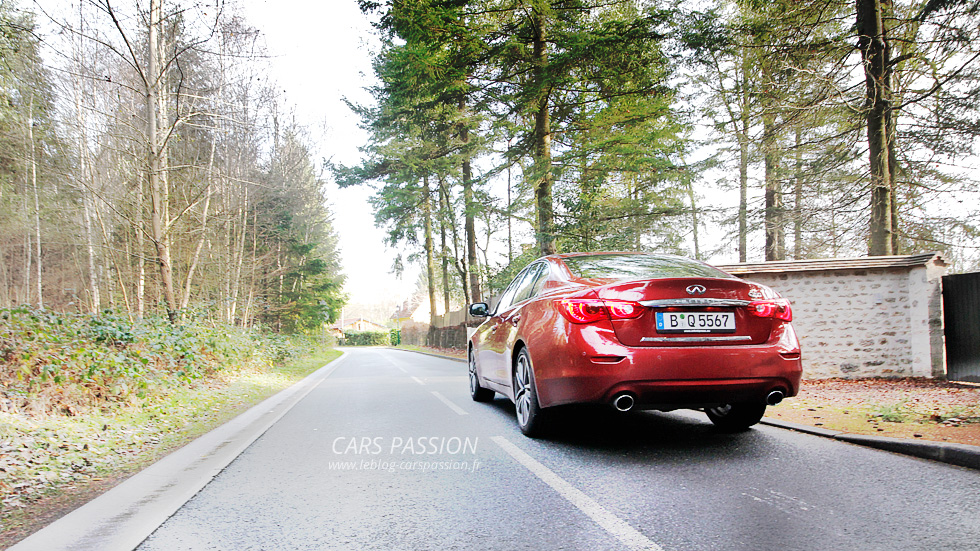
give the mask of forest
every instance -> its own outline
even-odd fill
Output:
[[[980,131],[980,2],[963,0],[356,0],[373,27],[373,71],[364,82],[373,100],[349,104],[368,134],[360,162],[350,167],[314,158],[315,145],[270,77],[262,31],[245,21],[241,4],[220,0],[204,2],[88,0],[53,4],[0,1],[0,309],[22,306],[74,313],[115,312],[133,321],[155,312],[174,323],[193,315],[245,328],[256,325],[283,332],[312,331],[337,318],[345,302],[342,261],[325,196],[326,183],[371,186],[376,220],[405,262],[419,263],[429,300],[457,304],[484,299],[530,258],[554,252],[609,249],[662,251],[700,258],[746,261],[941,252],[957,272],[980,269],[976,134]]]
[[[408,259],[423,265],[431,312],[439,301],[473,302],[502,285],[528,260],[544,254],[585,250],[645,250],[742,261],[893,255],[938,250],[958,272],[980,269],[976,136],[980,128],[980,4],[974,0],[358,0],[363,13],[371,19],[382,43],[374,57],[373,102],[353,105],[370,137],[360,165],[331,167],[340,186],[372,185],[377,224],[386,229],[388,244],[410,251]]]
[[[132,321],[157,313],[176,323],[189,314],[248,329],[257,324],[281,332],[312,332],[338,316],[344,300],[340,257],[324,196],[323,168],[312,156],[308,135],[267,75],[269,60],[260,31],[245,22],[239,6],[218,2],[113,2],[105,0],[43,4],[0,2],[0,235],[0,308],[23,306],[72,313],[117,312]]]

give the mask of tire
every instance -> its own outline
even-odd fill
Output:
[[[493,400],[495,395],[495,391],[482,387],[480,384],[478,375],[476,369],[476,365],[474,353],[471,348],[468,352],[468,367],[470,392],[472,400],[478,402],[488,402]]]
[[[705,409],[705,412],[712,423],[721,430],[727,432],[739,432],[747,430],[761,420],[765,413],[766,407],[764,403],[749,402],[724,405],[718,407]]]
[[[546,416],[540,407],[537,396],[533,368],[529,354],[526,348],[521,348],[514,365],[513,383],[514,399],[518,426],[524,435],[530,437],[538,437],[543,435],[546,423],[545,418]]]

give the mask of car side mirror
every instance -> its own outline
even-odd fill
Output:
[[[481,302],[470,305],[469,310],[470,315],[474,317],[480,317],[484,318],[489,316],[489,304]]]

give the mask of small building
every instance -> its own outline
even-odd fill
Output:
[[[927,253],[918,255],[748,263],[717,266],[729,273],[769,286],[791,301],[794,315],[793,323],[801,342],[805,378],[918,377],[946,377],[946,367],[943,330],[942,279],[948,265],[938,253]]]
[[[392,320],[400,325],[409,322],[429,324],[430,319],[430,305],[427,297],[413,297],[405,302],[392,316]],[[445,314],[445,308],[443,300],[439,300],[436,304],[436,316],[440,316]]]
[[[356,331],[363,332],[386,332],[390,329],[382,325],[361,318],[353,321],[345,321],[341,329],[344,332]]]

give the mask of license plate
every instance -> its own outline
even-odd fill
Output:
[[[733,312],[656,312],[657,332],[662,333],[735,333],[735,317]]]

